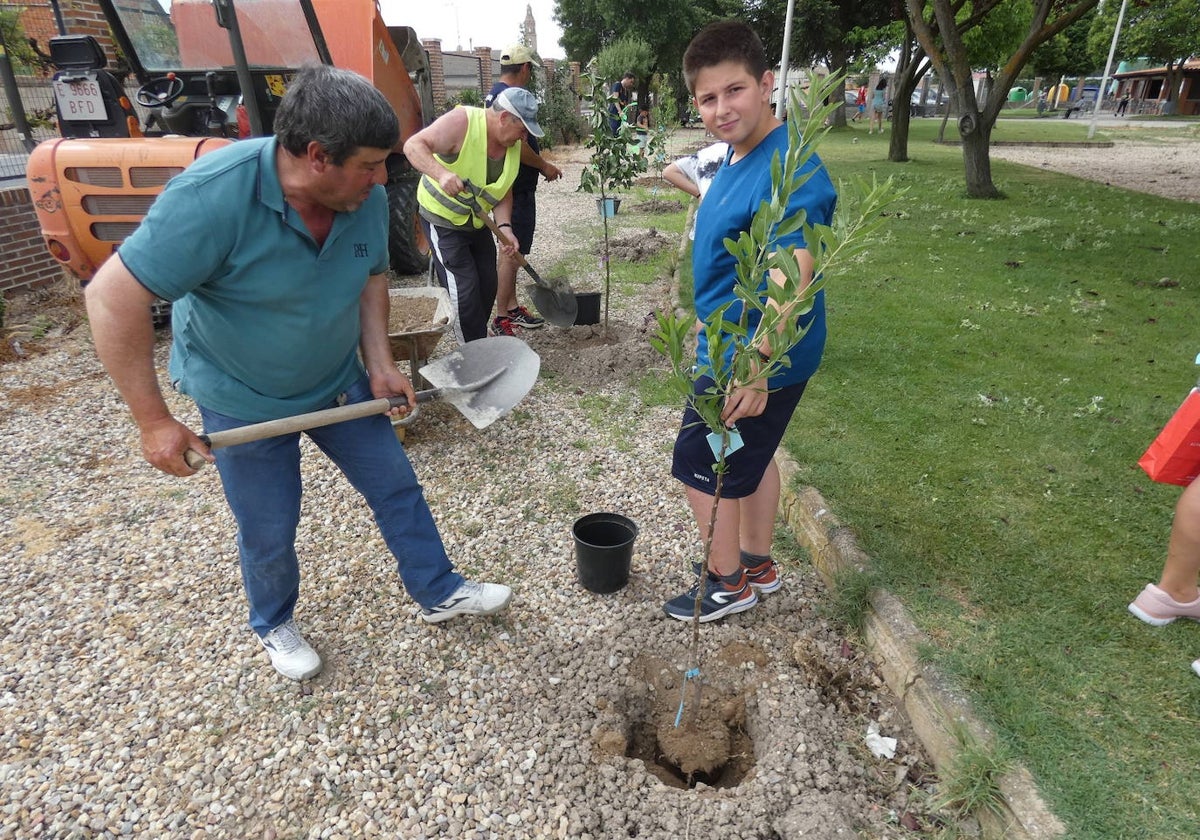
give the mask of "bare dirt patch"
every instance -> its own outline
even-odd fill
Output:
[[[4,339],[0,347],[0,363],[15,361],[32,355],[44,353],[62,344],[64,340],[76,337],[87,320],[82,294],[76,281],[65,277],[60,280],[34,290],[16,293],[5,298],[2,322]]]
[[[1157,142],[1118,142],[1110,147],[1024,147],[1006,146],[992,148],[991,155],[996,158],[1051,170],[1125,189],[1191,202],[1200,202],[1200,141],[1186,137],[1168,136]],[[1186,129],[1174,129],[1181,135]]]
[[[676,245],[674,241],[652,227],[645,231],[637,231],[618,237],[610,238],[608,247],[610,260],[638,263],[647,261],[660,252]],[[596,253],[603,254],[605,245],[601,242],[595,248]]]
[[[632,205],[628,208],[634,212],[642,213],[659,214],[672,213],[681,211],[684,205],[681,201],[661,199],[651,199],[651,200]]]
[[[666,360],[650,346],[649,339],[655,328],[654,312],[647,312],[640,324],[631,325],[626,321],[611,320],[607,332],[602,324],[559,329],[543,329],[535,332],[525,331],[523,336],[542,359],[543,372],[584,387],[600,386],[615,381],[632,381],[653,369],[666,367]]]

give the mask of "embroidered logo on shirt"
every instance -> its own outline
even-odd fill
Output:
[[[354,257],[357,258],[368,258],[369,254],[368,243],[354,243],[353,247]]]

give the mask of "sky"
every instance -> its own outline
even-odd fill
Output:
[[[520,41],[520,26],[524,23],[527,5],[531,6],[536,26],[538,53],[542,58],[564,58],[565,52],[557,42],[562,32],[553,18],[555,0],[426,0],[417,4],[409,0],[379,0],[385,24],[411,26],[420,38],[441,38],[443,50],[454,50],[461,46],[465,51],[479,45],[499,49]]]

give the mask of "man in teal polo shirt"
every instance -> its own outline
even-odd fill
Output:
[[[275,116],[275,137],[241,141],[206,155],[170,182],[138,229],[102,267],[85,291],[96,350],[138,424],[144,457],[159,470],[182,477],[195,473],[183,458],[189,448],[215,463],[238,528],[238,547],[250,621],[276,669],[289,678],[303,680],[320,672],[321,659],[296,628],[293,613],[299,594],[299,564],[294,545],[301,503],[299,434],[290,434],[210,452],[197,435],[169,413],[154,368],[150,303],[157,297],[173,301],[170,376],[174,388],[196,400],[207,433],[338,405],[402,394],[415,403],[414,387],[395,365],[388,336],[386,161],[399,138],[399,123],[387,100],[357,73],[313,66],[296,75]],[[420,487],[385,413],[306,432],[367,499],[408,592],[421,606],[424,620],[437,623],[463,614],[490,614],[507,607],[512,591],[505,585],[466,582],[452,567]]]

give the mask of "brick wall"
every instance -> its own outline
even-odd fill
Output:
[[[430,70],[433,103],[438,114],[444,109],[447,96],[445,84],[443,52],[440,39],[430,39],[421,39],[421,43],[427,54]]]
[[[480,89],[481,95],[486,96],[493,84],[494,78],[494,71],[491,47],[476,47],[474,52],[479,61],[480,77]]]
[[[0,293],[5,294],[14,290],[25,290],[49,284],[65,276],[61,265],[49,255],[41,235],[39,224],[32,205],[29,191],[25,188],[0,188],[0,253],[5,254],[4,269],[0,273]]]

